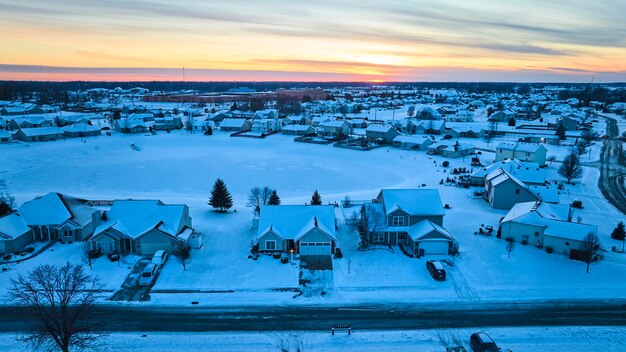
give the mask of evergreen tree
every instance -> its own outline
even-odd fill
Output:
[[[559,138],[559,140],[565,140],[566,138],[566,132],[565,128],[563,124],[559,123],[557,127],[556,134]]]
[[[225,184],[224,181],[219,178],[215,181],[212,191],[211,189],[211,195],[208,204],[212,206],[215,209],[219,209],[219,211],[224,212],[232,207],[233,203],[232,201],[232,197]]]
[[[613,231],[610,238],[622,241],[624,241],[626,234],[625,226],[623,222],[619,222],[617,226]]]
[[[281,203],[280,197],[277,194],[276,190],[273,190],[269,198],[268,205],[280,205]]]
[[[314,193],[312,196],[311,203],[309,204],[314,205],[320,205],[322,204],[322,200],[320,195],[319,194],[317,190],[316,189]]]

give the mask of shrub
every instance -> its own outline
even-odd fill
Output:
[[[443,167],[449,167],[450,163],[450,162],[446,160],[446,162],[445,160],[442,164]]]
[[[523,239],[521,242],[522,245],[527,245],[528,244],[528,240],[527,239]]]
[[[284,257],[281,257],[280,261],[282,264],[286,264],[290,261],[289,260],[286,256],[282,256]]]
[[[10,260],[12,256],[11,254],[7,254],[3,256],[3,260],[6,261]]]
[[[27,247],[23,250],[28,253],[33,253],[35,250],[35,248],[31,246]]]
[[[545,247],[546,252],[550,254],[553,253],[554,249],[552,248],[554,247],[548,246]]]
[[[274,259],[280,259],[281,257],[281,253],[279,252],[274,252],[276,253],[272,253],[274,254],[272,255]]]

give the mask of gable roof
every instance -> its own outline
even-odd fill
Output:
[[[423,237],[434,231],[438,233],[443,237],[444,237],[454,241],[454,237],[445,229],[429,220],[422,220],[409,228],[407,232],[413,241],[418,241]]]
[[[35,127],[31,128],[20,128],[20,131],[26,136],[32,137],[33,136],[37,136],[54,135],[58,134],[63,135],[63,130],[57,127]]]
[[[116,200],[107,214],[107,221],[100,225],[93,234],[98,234],[112,227],[128,236],[132,238],[136,238],[148,231],[156,228],[161,231],[174,237],[178,234],[185,211],[186,205],[181,204],[169,205],[165,204],[158,200]]]
[[[384,207],[388,215],[390,210],[398,207],[402,209],[410,215],[433,216],[445,215],[445,213],[438,190],[436,189],[382,189],[379,194],[379,199],[381,194],[382,195]]]
[[[284,239],[297,239],[309,231],[313,227],[317,227],[335,239],[335,211],[333,206],[325,206],[321,205],[317,206],[291,205],[277,205],[273,206],[261,206],[257,239],[271,231]]]
[[[59,225],[73,217],[61,199],[60,194],[52,192],[24,203],[19,209],[19,213],[23,216],[28,225]]]
[[[0,218],[0,239],[4,238],[9,239],[14,239],[27,232],[31,230],[30,229],[23,217],[18,214],[20,213],[13,212],[15,213],[8,214]]]
[[[527,183],[533,183],[542,184],[545,182],[546,174],[546,168],[540,168],[537,163],[527,162],[523,162],[517,159],[513,158],[511,159],[506,159],[478,169],[470,176],[475,177],[484,177],[499,168],[501,168],[514,176],[521,181]]]

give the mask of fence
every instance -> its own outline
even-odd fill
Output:
[[[334,335],[335,335],[335,330],[347,330],[348,335],[351,335],[351,325],[350,323],[344,324],[338,324],[332,323],[331,326],[331,334]]]

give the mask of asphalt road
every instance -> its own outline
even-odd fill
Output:
[[[599,187],[605,198],[614,206],[624,214],[626,215],[626,186],[624,182],[626,175],[626,168],[623,164],[623,153],[622,142],[616,139],[619,133],[615,119],[600,115],[598,115],[606,118],[607,122],[607,132],[609,139],[605,140],[602,148],[600,162],[600,169],[601,173],[599,181]]]
[[[109,332],[124,331],[163,331],[176,332],[209,331],[255,331],[328,330],[331,323],[351,323],[353,328],[361,330],[395,329],[399,330],[495,326],[502,327],[527,326],[626,326],[626,300],[620,302],[594,301],[567,302],[490,304],[463,303],[385,306],[370,307],[360,306],[336,307],[236,307],[228,308],[128,306],[108,305],[97,306],[94,310],[94,318],[102,329]],[[33,321],[22,308],[0,306],[0,332],[27,331],[32,325]]]

